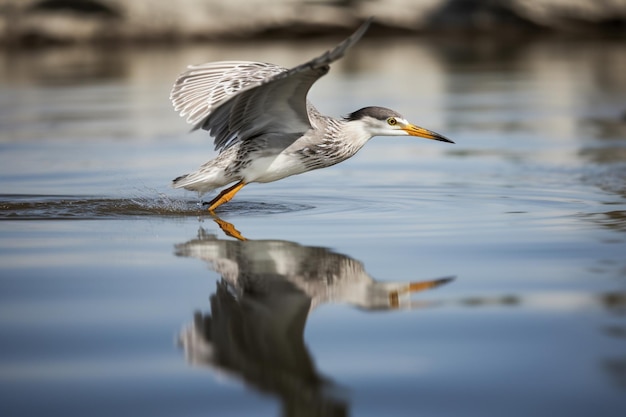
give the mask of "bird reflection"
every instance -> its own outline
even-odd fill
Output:
[[[207,366],[240,379],[261,391],[280,397],[284,416],[342,416],[348,414],[348,403],[333,382],[319,373],[304,342],[304,330],[308,314],[322,303],[348,303],[367,310],[382,310],[419,307],[423,305],[411,301],[409,293],[430,289],[450,281],[450,278],[419,282],[377,282],[366,273],[361,262],[321,247],[307,247],[294,242],[275,240],[221,240],[201,228],[197,238],[175,246],[176,256],[199,258],[207,262],[221,277],[215,293],[210,298],[211,314],[196,312],[193,323],[183,330],[180,341],[189,362],[198,366]]]

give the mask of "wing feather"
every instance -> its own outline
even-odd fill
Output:
[[[279,73],[287,71],[287,69],[271,64],[246,61],[219,61],[196,65],[190,65],[187,70],[178,77],[171,91],[170,96],[175,109],[188,123],[196,125],[210,114],[221,103],[245,89]]]
[[[282,67],[271,64],[245,61],[224,61],[192,66],[177,79],[170,96],[176,110],[196,129],[201,128],[209,131],[214,138],[215,149],[221,151],[240,141],[250,140],[266,133],[274,133],[279,137],[292,139],[311,128],[306,97],[311,86],[321,77],[329,71],[329,65],[343,56],[347,50],[361,38],[371,23],[371,18],[364,23],[349,37],[332,49],[305,63],[288,70]],[[269,146],[289,146],[283,140]]]

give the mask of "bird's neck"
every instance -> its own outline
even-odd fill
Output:
[[[362,123],[351,121],[345,121],[342,130],[342,141],[347,144],[352,152],[352,155],[362,148],[373,136],[367,129],[365,129]]]

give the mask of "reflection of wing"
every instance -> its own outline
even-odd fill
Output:
[[[320,375],[304,342],[304,329],[311,299],[293,287],[280,294],[283,300],[267,300],[265,295],[252,292],[235,297],[225,282],[219,281],[215,295],[211,295],[211,314],[196,313],[193,324],[186,327],[180,335],[180,341],[189,362],[197,366],[206,366],[246,382],[261,391],[271,393],[279,397],[283,405],[283,415],[296,417],[309,416],[347,416],[347,404],[337,393],[336,386],[329,380]]]
[[[201,128],[209,131],[214,137],[216,150],[223,150],[240,141],[245,141],[266,133],[283,132],[288,140],[299,136],[310,128],[306,97],[312,84],[329,71],[329,65],[343,56],[346,50],[356,43],[363,35],[371,23],[370,18],[353,34],[333,49],[305,63],[288,70],[271,64],[248,62],[218,62],[192,67],[178,78],[171,92],[171,97],[176,109],[180,111],[182,116],[187,116],[187,121],[194,124],[194,129]],[[280,142],[273,145],[285,147],[288,143]]]
[[[450,281],[449,278],[420,282],[378,282],[368,275],[362,263],[350,257],[333,252],[325,248],[303,246],[293,242],[268,240],[246,241],[220,240],[201,229],[198,238],[176,246],[176,254],[180,256],[194,257],[204,260],[230,284],[235,292],[241,294],[247,291],[252,291],[269,295],[283,292],[287,288],[296,288],[311,298],[311,307],[328,302],[343,302],[369,309],[401,308],[411,306],[410,293],[426,290]]]
[[[339,396],[335,385],[319,373],[304,342],[304,329],[311,306],[325,302],[348,302],[366,308],[396,308],[403,305],[399,296],[404,292],[419,291],[447,282],[443,280],[408,283],[375,282],[365,271],[362,263],[324,248],[303,246],[293,242],[282,241],[220,240],[200,229],[198,238],[175,246],[177,256],[195,257],[208,262],[223,278],[218,282],[216,293],[211,296],[211,314],[196,313],[193,324],[183,330],[180,339],[188,360],[193,364],[210,366],[244,381],[259,390],[277,395],[282,400],[283,416],[348,416],[347,402]],[[220,227],[227,230],[236,230],[221,220]]]

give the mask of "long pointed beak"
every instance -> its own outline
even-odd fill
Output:
[[[440,141],[450,143],[456,143],[451,140],[437,133],[423,128],[412,124],[409,124],[402,128],[410,135],[413,136]]]
[[[454,280],[454,277],[447,277],[428,281],[414,282],[409,283],[408,288],[404,291],[408,292],[413,293],[431,289],[448,283]]]
[[[401,288],[389,292],[388,295],[389,304],[390,308],[398,308],[400,305],[400,295],[419,292],[435,288],[453,281],[456,277],[447,277],[428,281],[411,282]]]

